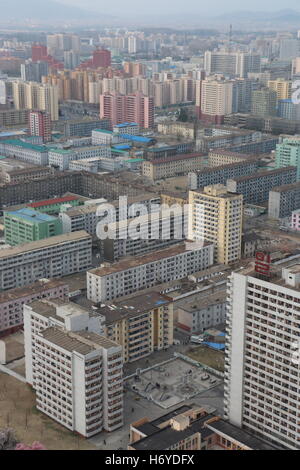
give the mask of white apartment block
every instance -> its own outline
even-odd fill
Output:
[[[186,242],[146,255],[128,259],[108,266],[102,266],[87,272],[87,298],[95,302],[109,301],[161,283],[184,278],[191,274],[209,267],[213,264],[214,252],[214,248],[213,244],[205,243],[200,245],[194,242]]]
[[[104,157],[108,158],[111,157],[111,148],[107,146],[101,145],[103,146],[86,146],[70,150],[60,149],[51,149],[49,152],[49,165],[57,167],[61,170],[65,170],[69,169],[70,162],[73,161],[92,158],[98,157],[99,158]]]
[[[216,79],[213,77],[208,77],[207,79],[202,81],[201,96],[201,113],[205,115],[216,116],[224,116],[232,113],[233,101],[233,82],[224,80]]]
[[[88,201],[89,203],[82,206],[70,209],[67,211],[59,214],[59,218],[61,219],[63,226],[63,232],[66,233],[80,230],[84,230],[95,237],[98,222],[101,220],[101,216],[96,214],[99,207],[107,202],[104,198],[98,202],[95,200]],[[143,196],[128,197],[127,204],[119,206],[119,200],[110,202],[115,209],[116,221],[123,220],[139,215],[138,210],[141,204],[149,211],[147,212],[159,212],[160,197],[145,193]],[[111,218],[109,213],[107,220],[107,223],[114,222],[113,218]]]
[[[6,249],[0,250],[0,289],[3,290],[26,286],[40,279],[64,276],[86,270],[92,265],[92,241],[90,236],[84,231],[77,231],[79,232],[65,234],[29,243]]]
[[[97,129],[92,131],[92,145],[111,145],[115,143],[117,143],[123,140],[125,140],[120,138],[118,134],[108,130],[102,129]]]
[[[61,304],[57,302],[36,301],[24,307],[24,327],[25,349],[26,379],[36,392],[36,405],[39,410],[69,429],[87,438],[99,433],[103,430],[113,431],[123,425],[123,370],[122,347],[116,343],[102,335],[103,327],[101,315],[90,314],[73,303]]]
[[[239,273],[234,271],[228,281],[227,340],[225,358],[225,417],[233,424],[282,447],[296,450],[300,450],[300,411],[299,407],[300,385],[300,345],[299,341],[300,321],[300,268],[299,255],[290,262],[279,262],[271,266],[270,276],[265,278],[256,272],[252,266]]]

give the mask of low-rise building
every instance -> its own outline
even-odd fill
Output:
[[[15,246],[25,243],[32,242],[60,235],[62,234],[62,223],[58,218],[39,212],[31,208],[25,208],[16,211],[6,212],[4,214],[4,218],[5,240],[8,245]]]
[[[176,155],[161,159],[149,160],[144,160],[142,167],[142,174],[152,180],[177,176],[184,175],[190,171],[198,170],[202,168],[205,164],[204,159],[204,155],[200,153],[195,153],[184,155],[182,154]]]
[[[0,154],[9,157],[13,157],[23,161],[35,164],[44,166],[48,165],[48,147],[41,145],[35,145],[24,141],[19,139],[11,139],[9,140],[4,140],[0,141]]]
[[[220,291],[222,292],[211,293],[205,297],[201,298],[201,302],[198,303],[195,299],[191,298],[192,299],[187,298],[184,304],[176,309],[175,318],[175,322],[177,327],[190,334],[201,333],[208,328],[220,325],[225,323],[226,313],[226,291]]]
[[[49,164],[60,169],[61,170],[65,170],[69,169],[69,165],[71,161],[73,161],[98,157],[111,157],[111,151],[110,147],[102,145],[103,146],[92,146],[76,147],[71,150],[65,149],[56,148],[49,151]]]
[[[190,451],[197,450],[276,450],[271,444],[267,444],[263,441],[249,433],[234,426],[215,414],[208,413],[205,409],[195,405],[182,405],[182,406],[162,416],[151,421],[147,418],[144,418],[131,424],[130,429],[130,442],[128,446],[128,450],[150,451],[151,450]]]

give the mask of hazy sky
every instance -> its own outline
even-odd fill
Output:
[[[105,0],[56,0],[66,4],[88,8],[108,14],[112,13],[117,14],[132,13],[136,12],[140,15],[142,13],[160,13],[164,14],[171,13],[179,13],[184,11],[186,13],[201,13],[205,14],[216,15],[232,11],[251,10],[264,11],[268,10],[274,11],[284,9],[294,9],[300,12],[300,5],[299,0],[267,0],[251,0],[251,2],[243,2],[240,0],[214,0],[210,2],[207,0],[142,0],[115,0],[111,1]],[[124,10],[124,5],[127,8]]]

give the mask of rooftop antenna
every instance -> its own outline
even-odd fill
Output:
[[[232,48],[232,24],[230,24],[229,33],[229,52],[231,52]]]

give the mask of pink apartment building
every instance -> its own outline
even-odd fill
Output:
[[[108,92],[100,95],[100,118],[109,119],[112,127],[123,122],[135,122],[142,128],[152,128],[154,124],[154,102],[153,97],[149,97],[140,92],[138,92],[128,95],[123,95],[117,92],[110,93]]]
[[[298,209],[292,212],[291,224],[293,229],[299,231],[300,231],[300,209]]]
[[[69,287],[66,283],[58,280],[40,280],[30,286],[12,289],[11,290],[0,293],[0,337],[5,336],[14,332],[21,328],[23,325],[23,305],[39,299],[59,298],[66,301],[68,299]]]

